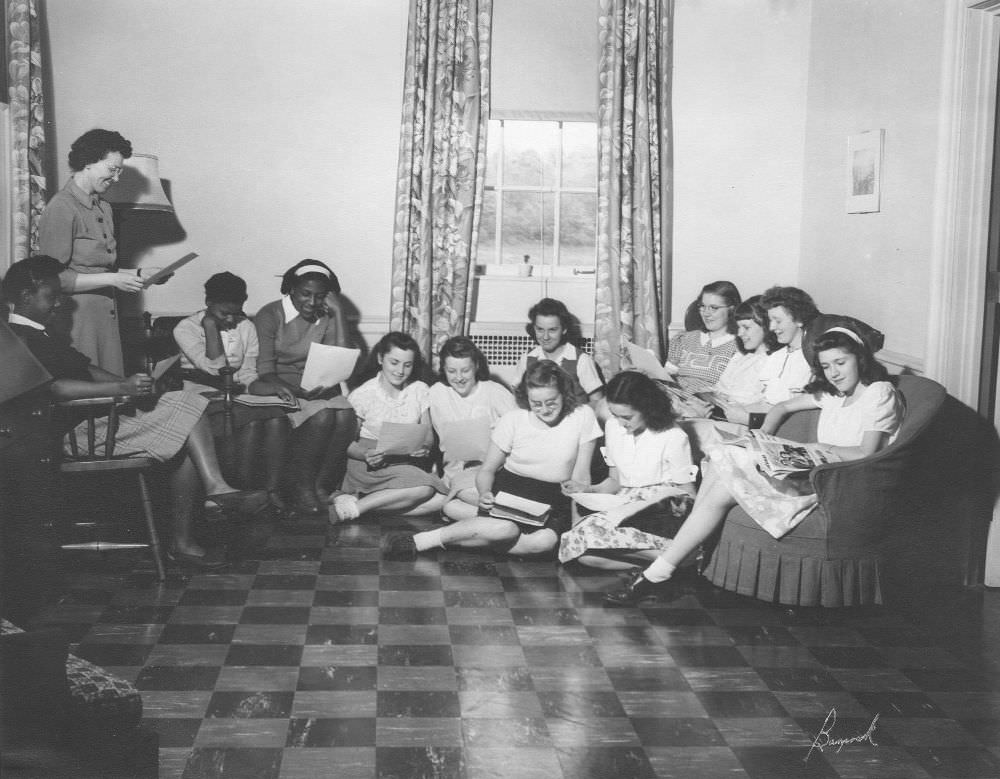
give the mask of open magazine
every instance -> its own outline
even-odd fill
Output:
[[[767,434],[757,430],[749,430],[747,437],[747,447],[754,455],[759,467],[765,474],[777,478],[784,478],[795,473],[807,472],[820,465],[841,461],[840,457],[830,453],[825,446],[818,444],[797,442]]]
[[[509,520],[517,523],[534,527],[543,527],[548,519],[551,506],[548,504],[520,497],[500,490],[494,497],[494,504],[489,513],[491,517]]]

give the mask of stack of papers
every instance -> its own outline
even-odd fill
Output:
[[[247,406],[278,406],[293,409],[299,409],[299,404],[294,398],[290,401],[286,401],[276,395],[264,395],[240,394],[233,398],[234,402]]]

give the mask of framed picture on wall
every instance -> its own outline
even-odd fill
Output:
[[[847,177],[847,213],[871,213],[880,211],[881,170],[883,149],[884,129],[866,131],[848,136]]]

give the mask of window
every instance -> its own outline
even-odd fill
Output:
[[[558,275],[559,270],[590,269],[596,266],[597,185],[597,128],[594,122],[491,120],[488,129],[486,178],[483,210],[480,222],[478,257],[480,263],[509,265],[527,262],[542,270],[541,275]]]

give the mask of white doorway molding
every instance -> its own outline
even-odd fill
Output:
[[[986,271],[988,222],[998,66],[1000,62],[1000,0],[980,2],[948,0],[943,43],[942,94],[935,188],[934,219],[926,375],[942,383],[954,397],[975,409],[978,398]]]

